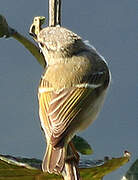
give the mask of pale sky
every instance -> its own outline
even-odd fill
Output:
[[[136,0],[88,0],[72,0],[68,1],[64,1],[63,7],[62,18],[63,25],[81,36],[85,40],[89,40],[105,58],[109,65],[112,75],[112,82],[103,108],[98,119],[86,131],[80,134],[93,146],[94,154],[87,159],[103,159],[104,156],[117,157],[121,156],[124,150],[129,150],[132,154],[132,160],[125,166],[119,169],[115,172],[105,177],[104,180],[119,180],[138,156],[138,81],[138,22],[138,1]],[[0,154],[8,154],[16,156],[21,156],[38,158],[42,159],[45,149],[45,144],[42,132],[41,133],[38,114],[37,89],[41,75],[43,70],[32,55],[21,45],[16,41],[11,38],[9,39],[0,39],[0,111],[1,117],[0,124]],[[1,0],[0,9],[0,13],[6,17],[10,25],[26,36],[31,39],[28,32],[34,16],[42,15],[47,17],[48,13],[47,0],[34,1],[34,0],[25,1],[13,0]]]

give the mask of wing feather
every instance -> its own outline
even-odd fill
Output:
[[[85,97],[88,92],[87,92],[89,88],[81,88],[72,87],[72,88],[63,90],[59,93],[53,91],[49,91],[40,93],[39,98],[39,106],[41,114],[40,116],[42,128],[43,128],[46,135],[48,135],[48,137],[52,144],[56,145],[65,135],[67,130],[70,129],[71,124],[74,119],[75,119],[76,115],[80,112],[81,108],[81,103]]]

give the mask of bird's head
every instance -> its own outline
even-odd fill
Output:
[[[79,52],[83,49],[84,49],[85,45],[82,40],[78,35],[67,29],[62,27],[57,26],[55,27],[47,27],[41,30],[37,37],[37,40],[43,53],[48,64],[58,63],[56,62],[59,61],[65,61],[70,57],[71,57]]]

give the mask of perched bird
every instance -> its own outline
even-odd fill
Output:
[[[39,110],[40,119],[42,128],[45,134],[46,139],[47,143],[47,148],[46,153],[43,160],[42,167],[43,171],[51,173],[56,173],[58,174],[62,172],[65,165],[65,161],[67,157],[67,148],[69,143],[75,134],[80,131],[86,128],[96,119],[99,112],[104,101],[109,84],[110,80],[110,73],[107,65],[103,57],[92,46],[85,42],[76,34],[69,30],[65,28],[56,26],[57,27],[47,27],[43,29],[38,33],[36,41],[38,42],[45,59],[47,65],[43,74],[41,78],[38,90]]]

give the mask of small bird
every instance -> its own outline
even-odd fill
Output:
[[[83,41],[81,37],[69,30],[63,27],[55,26],[57,27],[47,27],[43,29],[38,33],[36,41],[38,42],[45,59],[47,65],[41,78],[38,90],[39,109],[39,113],[41,125],[45,135],[47,143],[47,149],[43,160],[42,167],[43,171],[51,173],[59,174],[63,171],[67,157],[67,148],[69,143],[76,133],[81,131],[85,129],[96,119],[99,112],[104,101],[106,94],[108,88],[110,83],[110,72],[108,68],[107,64],[104,59],[96,50],[96,49],[87,42]]]

